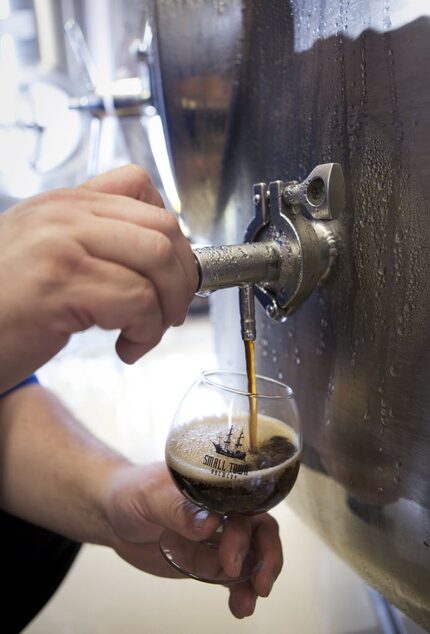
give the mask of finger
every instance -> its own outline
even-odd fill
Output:
[[[230,587],[229,607],[231,612],[236,618],[241,619],[252,615],[255,609],[257,599],[257,595],[252,586],[251,582],[246,582],[244,583],[235,585]]]
[[[226,573],[232,577],[238,577],[241,571],[243,562],[248,552],[250,546],[252,531],[252,527],[251,520],[245,517],[229,517],[225,523],[222,538],[219,549],[220,560]]]
[[[82,261],[71,280],[67,293],[66,303],[70,306],[69,315],[68,331],[73,332],[85,329],[95,324],[106,329],[120,329],[122,338],[128,341],[131,349],[135,346],[139,354],[143,350],[147,351],[158,343],[164,331],[162,315],[157,294],[151,282],[140,275],[120,265],[86,256]],[[130,349],[127,354],[119,354],[125,362],[133,362],[138,356]],[[121,353],[121,348],[117,351]]]
[[[180,493],[176,492],[171,494],[169,499],[158,499],[158,508],[152,507],[152,511],[147,519],[160,524],[173,530],[189,540],[196,541],[200,541],[208,538],[215,532],[221,521],[220,517],[196,506],[187,500]]]
[[[164,203],[161,196],[153,184],[151,179],[146,171],[140,166],[133,164],[129,164],[96,176],[83,184],[81,188],[93,191],[125,196],[159,207],[164,207]]]
[[[91,255],[101,259],[116,262],[139,273],[150,280],[154,285],[157,291],[163,315],[163,320],[165,328],[179,320],[184,320],[191,300],[186,277],[173,245],[165,235],[156,231],[141,228],[130,224],[107,218],[94,217],[86,220],[85,226],[77,225],[78,239],[83,246]]]
[[[256,593],[262,597],[266,597],[270,594],[272,587],[282,568],[283,562],[282,545],[279,536],[279,530],[277,522],[268,514],[264,514],[253,518],[254,523],[253,544],[259,554],[261,563],[259,568],[253,579],[253,586]]]
[[[149,338],[144,342],[134,341],[132,336],[127,336],[122,332],[118,337],[115,346],[117,354],[121,360],[128,364],[133,364],[137,361],[158,344],[161,339],[161,337],[154,336],[153,338]]]
[[[198,282],[197,270],[191,248],[182,232],[176,219],[172,213],[160,208],[164,208],[163,200],[154,186],[148,174],[142,167],[133,164],[107,172],[92,179],[83,184],[80,189],[107,194],[114,194],[117,199],[115,209],[102,208],[101,214],[106,215],[111,212],[117,219],[125,219],[136,224],[144,224],[142,205],[130,206],[121,198],[125,197],[147,203],[153,207],[145,216],[145,226],[165,231],[174,243],[184,267],[193,294],[196,290]]]
[[[189,243],[182,232],[179,223],[173,214],[166,210],[150,204],[144,205],[140,202],[124,196],[108,196],[101,193],[91,200],[91,211],[94,215],[111,218],[128,222],[153,230],[159,231],[168,237],[174,245],[187,277],[191,293],[195,293],[198,283],[198,274],[194,256]]]
[[[148,521],[171,529],[190,540],[199,541],[207,538],[213,534],[221,523],[221,517],[200,508],[188,501],[178,490],[168,474],[164,465],[156,466],[148,473],[145,480],[140,501],[143,517]]]

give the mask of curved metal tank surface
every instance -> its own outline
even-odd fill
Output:
[[[240,242],[253,213],[252,183],[304,178],[315,165],[333,161],[342,164],[347,185],[347,206],[340,219],[344,241],[332,276],[285,324],[272,323],[258,308],[257,372],[282,379],[293,386],[304,424],[305,446],[303,466],[290,501],[297,510],[343,558],[384,595],[425,627],[430,628],[430,299],[429,276],[430,242],[430,5],[426,2],[394,0],[249,1],[159,0],[156,13],[166,120],[178,185],[191,226],[215,244]],[[221,291],[213,296],[218,351],[224,365],[241,366],[243,357],[236,292]]]

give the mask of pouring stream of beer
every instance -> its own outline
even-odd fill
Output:
[[[246,366],[248,382],[249,404],[249,429],[250,449],[251,453],[257,453],[257,400],[256,396],[257,392],[256,385],[255,362],[255,352],[254,341],[244,341],[245,346]]]

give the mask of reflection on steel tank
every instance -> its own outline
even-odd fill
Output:
[[[152,8],[159,55],[156,66],[162,113],[180,197],[193,233],[214,244],[240,243],[253,214],[252,185],[259,182],[301,180],[318,164],[340,162],[346,180],[346,207],[339,219],[342,237],[336,264],[328,280],[284,323],[272,323],[257,305],[257,371],[281,379],[294,387],[305,429],[304,467],[290,499],[296,510],[363,578],[416,621],[430,628],[430,338],[429,333],[430,297],[429,278],[430,122],[428,68],[430,57],[430,6],[413,0],[376,0],[372,3],[304,0],[194,1],[158,0]],[[242,365],[242,347],[238,329],[236,293],[224,291],[212,297],[220,360],[225,367]]]

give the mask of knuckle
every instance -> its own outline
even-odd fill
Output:
[[[158,303],[158,297],[155,289],[151,282],[147,279],[143,279],[142,283],[135,288],[135,299],[140,306],[145,309],[145,313],[150,312],[152,313],[158,311],[159,308]]]
[[[141,200],[147,200],[151,201],[156,199],[163,203],[158,191],[154,185],[151,178],[146,170],[142,166],[135,164],[131,164],[129,167],[130,171],[133,172],[133,177],[139,182],[140,196]]]
[[[174,257],[174,249],[171,240],[162,233],[157,233],[153,245],[153,254],[158,267],[164,267],[169,266],[172,264]]]
[[[153,185],[150,177],[148,173],[142,166],[135,163],[131,163],[128,167],[129,170],[134,172],[134,175],[141,181],[142,185],[148,184],[148,185],[153,187]]]
[[[55,232],[52,232],[52,236],[47,237],[45,244],[46,261],[45,270],[45,279],[50,280],[54,279],[61,283],[65,280],[69,280],[75,272],[85,267],[86,254],[77,244],[71,241],[60,241],[56,239]]]
[[[164,209],[160,209],[160,219],[162,223],[163,232],[168,236],[175,238],[182,234],[178,221],[172,213]]]

